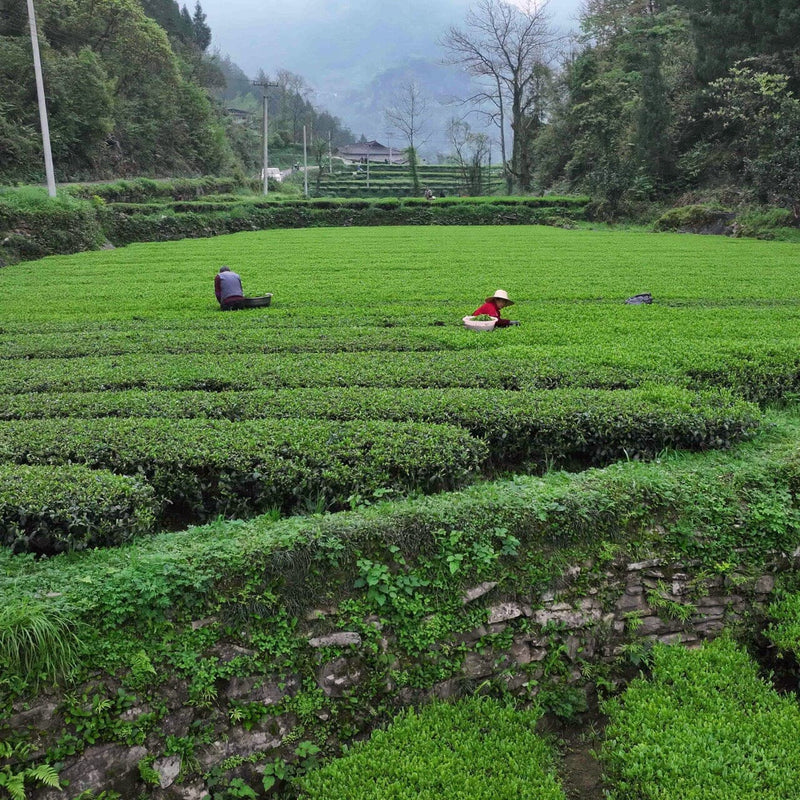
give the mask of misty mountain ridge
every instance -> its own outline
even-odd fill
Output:
[[[314,99],[343,120],[349,128],[358,134],[401,148],[407,145],[399,131],[392,130],[385,117],[385,111],[395,103],[397,96],[413,81],[419,86],[427,107],[419,139],[421,154],[431,160],[439,152],[447,153],[451,148],[447,140],[446,127],[452,117],[461,117],[468,111],[459,101],[473,91],[471,77],[459,69],[421,58],[410,58],[407,62],[379,73],[362,88],[353,88],[338,92],[319,90]],[[481,120],[475,119],[470,122],[477,129],[482,129]]]
[[[471,78],[461,70],[445,64],[446,52],[439,42],[449,28],[462,26],[473,0],[385,0],[381,4],[370,0],[292,0],[204,0],[203,7],[211,24],[214,44],[252,77],[262,68],[269,76],[284,68],[303,76],[315,91],[311,101],[340,118],[343,124],[356,133],[385,143],[388,128],[384,110],[393,105],[396,92],[412,80],[417,82],[424,96],[428,98],[429,142],[421,149],[426,158],[450,150],[444,128],[452,116],[463,117],[468,109],[450,101],[467,97],[476,90]],[[550,7],[555,18],[566,25],[569,10],[577,7],[581,0],[552,0]],[[473,113],[467,118],[474,129],[497,135],[496,128],[485,128],[485,121]],[[401,146],[398,133],[392,143]]]

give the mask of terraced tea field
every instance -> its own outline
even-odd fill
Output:
[[[795,391],[800,377],[800,304],[794,292],[797,251],[793,245],[689,236],[595,232],[524,227],[279,230],[51,258],[1,271],[0,287],[9,299],[0,318],[0,461],[27,466],[36,484],[72,464],[86,465],[119,493],[119,476],[129,476],[118,520],[55,521],[46,493],[6,533],[6,544],[45,550],[80,543],[117,543],[160,524],[179,525],[215,516],[346,508],[352,499],[453,489],[500,470],[530,471],[552,464],[579,466],[654,455],[668,447],[703,449],[729,445],[754,430],[759,412],[749,401],[767,401]],[[222,314],[214,301],[211,280],[223,262],[241,273],[247,294],[274,293],[272,307]],[[459,321],[499,286],[510,292],[520,327],[489,333],[467,332]],[[644,291],[654,294],[653,306],[625,306],[625,297]]]
[[[746,626],[750,642],[762,634],[797,659],[796,561],[784,555],[772,573],[765,559],[796,552],[800,535],[800,423],[794,402],[800,389],[800,301],[796,294],[796,245],[680,235],[578,231],[518,226],[274,230],[45,259],[0,270],[0,523],[0,743],[23,784],[69,782],[68,796],[270,798],[376,797],[388,776],[419,798],[418,773],[472,797],[733,797],[782,800],[792,795],[800,768],[789,746],[800,729],[797,703],[763,681],[751,656],[724,637],[695,651],[665,644],[699,644],[731,625]],[[539,716],[578,719],[599,689],[612,695],[589,735],[601,752],[586,782],[569,747],[557,756],[537,736]],[[223,262],[241,273],[247,294],[274,293],[271,307],[221,314],[211,284]],[[499,287],[517,301],[508,314],[522,324],[494,332],[468,332],[460,321]],[[475,702],[401,714],[397,725],[338,761],[342,747],[387,724],[400,706],[465,695]],[[518,697],[525,713],[476,697],[484,693]],[[654,671],[622,694],[621,682],[649,663]],[[626,297],[651,291],[653,305],[625,305]]]

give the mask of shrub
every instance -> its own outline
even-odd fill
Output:
[[[344,423],[289,420],[233,423],[219,420],[92,420],[73,419],[4,423],[0,459],[32,464],[58,464],[79,463],[124,474],[144,476],[179,519],[204,519],[221,514],[244,517],[276,507],[289,510],[308,503],[341,508],[352,493],[384,488],[402,491],[451,489],[463,485],[479,470],[485,455],[479,442],[455,427],[376,422]]]
[[[794,698],[781,696],[759,677],[756,664],[727,637],[722,637],[694,652],[677,647],[655,646],[652,679],[639,678],[632,682],[621,698],[607,702],[604,710],[610,717],[601,754],[609,787],[607,796],[612,800],[634,797],[644,800],[703,800],[735,798],[739,800],[783,800],[796,796],[800,773],[800,750],[790,745],[800,737],[800,710]]]
[[[534,710],[519,711],[487,699],[474,698],[455,704],[436,702],[418,712],[411,709],[400,714],[387,729],[374,732],[369,741],[356,744],[340,758],[298,780],[301,799],[324,800],[335,797],[344,800],[440,800],[565,800],[555,772],[552,753],[534,729],[541,712]]]
[[[0,267],[25,259],[34,259],[61,253],[73,253],[98,248],[104,239],[93,206],[89,201],[63,196],[51,199],[43,190],[25,189],[0,189]]]
[[[691,205],[671,209],[664,213],[654,224],[654,231],[673,231],[701,233],[705,232],[716,233],[724,233],[734,218],[733,212],[719,206],[711,205]]]
[[[155,522],[155,501],[152,489],[138,479],[120,476],[101,470],[91,470],[81,466],[28,466],[13,464],[0,464],[0,544],[19,552],[51,553],[97,546],[120,545],[139,535],[151,533]]]

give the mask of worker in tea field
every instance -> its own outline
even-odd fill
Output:
[[[505,327],[519,324],[519,322],[502,318],[501,313],[503,308],[513,305],[515,302],[510,300],[506,291],[499,289],[491,296],[486,298],[486,301],[473,312],[472,316],[487,315],[496,319],[495,327]]]
[[[244,295],[240,276],[235,272],[231,271],[229,266],[223,265],[216,276],[214,281],[216,298],[220,305],[221,310],[234,310],[243,308]]]

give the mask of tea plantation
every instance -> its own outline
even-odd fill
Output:
[[[605,661],[570,643],[562,625],[542,621],[535,655],[509,666],[500,655],[534,631],[541,602],[596,603],[598,626],[618,599],[599,587],[636,561],[684,563],[687,586],[725,585],[741,607],[746,581],[800,545],[800,427],[793,404],[800,390],[800,299],[795,291],[799,249],[794,244],[668,234],[477,226],[274,230],[54,257],[0,269],[0,575],[0,798],[13,784],[34,797],[353,797],[578,797],[568,770],[540,735],[542,716],[578,719],[601,694],[609,735],[597,734],[607,797],[800,797],[800,765],[780,749],[799,732],[797,702],[763,681],[744,645],[727,638],[686,653],[635,633],[642,609],[625,615]],[[800,615],[793,569],[785,569],[770,609],[738,614],[740,640],[756,645],[765,629],[792,664]],[[213,276],[223,263],[241,274],[247,295],[274,294],[271,307],[221,314],[213,296]],[[499,287],[517,301],[506,313],[521,325],[488,333],[467,331],[460,321]],[[666,573],[646,586],[649,608],[691,625],[700,601],[672,590]],[[487,694],[487,700],[399,712],[445,692],[451,697]],[[484,596],[527,609],[498,621],[496,610],[474,607],[475,586]],[[93,783],[79,768],[103,755],[118,764]],[[703,689],[679,712],[678,676]],[[653,305],[626,305],[627,296],[652,292]],[[756,741],[758,769],[740,766]],[[326,684],[331,665],[351,671]],[[375,728],[374,738],[331,760]],[[471,667],[495,652],[487,673]],[[64,796],[44,789],[71,781]],[[737,695],[729,676],[746,676]],[[766,737],[765,719],[781,733]]]

